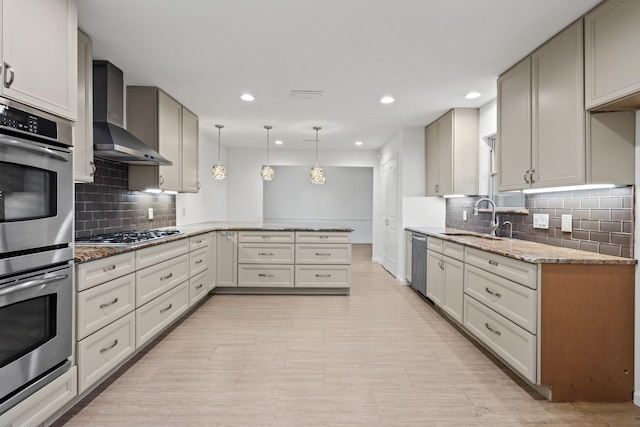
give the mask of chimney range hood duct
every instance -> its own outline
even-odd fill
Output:
[[[132,165],[163,165],[169,166],[173,163],[150,148],[143,142],[123,128],[123,72],[108,61],[93,61],[93,104],[94,156]]]

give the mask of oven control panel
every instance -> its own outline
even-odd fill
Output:
[[[55,139],[57,138],[57,127],[55,122],[31,113],[28,113],[19,109],[5,105],[0,105],[0,127],[17,130],[19,131]]]

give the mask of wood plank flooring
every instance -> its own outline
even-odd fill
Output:
[[[351,296],[264,296],[214,295],[190,316],[174,327],[55,423],[56,427],[96,426],[100,427],[203,426],[521,426],[640,426],[640,408],[632,404],[548,403],[465,336],[411,289],[400,284],[377,264],[371,262],[371,245],[353,245]]]

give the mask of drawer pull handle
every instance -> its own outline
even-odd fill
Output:
[[[331,274],[315,274],[315,277],[320,278],[330,278],[331,276]]]
[[[501,336],[501,332],[494,329],[487,323],[485,323],[485,327],[491,332],[498,336]]]
[[[173,273],[169,273],[169,274],[160,278],[161,281],[163,281],[172,277],[173,275]]]
[[[264,235],[263,234],[262,239],[267,240],[271,239],[271,236],[267,235]]]
[[[267,274],[265,273],[260,273],[259,272],[258,277],[262,277],[273,278],[274,276],[274,274],[272,273]]]
[[[118,339],[115,339],[113,343],[110,346],[100,349],[100,354],[104,353],[116,347],[118,343]]]
[[[497,266],[498,266],[498,262],[497,262],[493,260],[490,260],[488,261],[490,265]]]
[[[440,260],[439,263],[439,265],[440,269],[444,270],[444,260]]]
[[[315,255],[318,256],[324,256],[326,257],[331,256],[331,253],[328,252],[324,253],[320,252],[316,252]]]
[[[170,305],[165,308],[160,310],[160,313],[163,313],[171,309],[172,307],[172,302]]]
[[[259,252],[258,255],[261,256],[272,256],[275,254],[272,252]]]
[[[196,266],[197,265],[202,263],[204,261],[201,259],[196,261],[195,262]]]
[[[199,284],[199,285],[195,287],[196,290],[202,288],[203,286],[203,284]]]
[[[103,270],[104,272],[108,272],[116,269],[116,265],[109,265],[111,266],[104,267]]]
[[[330,237],[327,235],[321,235],[320,234],[319,239],[327,239]]]
[[[489,294],[496,297],[501,298],[501,294],[496,292],[491,291],[488,287],[485,287],[485,291]]]
[[[119,299],[120,298],[116,297],[111,302],[100,304],[99,308],[102,309],[108,307],[117,303]]]

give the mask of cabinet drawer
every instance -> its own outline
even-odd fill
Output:
[[[194,251],[198,249],[207,247],[208,245],[208,234],[202,234],[190,238],[189,241],[189,249],[190,251]]]
[[[207,295],[208,290],[207,279],[207,272],[205,271],[193,277],[189,281],[189,307],[196,303],[200,300]]]
[[[244,243],[238,244],[238,263],[271,264],[293,264],[294,260],[294,244],[262,244],[256,243],[252,244]]]
[[[312,232],[300,231],[296,233],[296,243],[350,243],[351,232]]]
[[[463,245],[452,242],[446,241],[442,241],[442,253],[447,256],[455,259],[460,261],[464,261],[464,251],[465,249]]]
[[[82,339],[119,318],[135,309],[135,274],[130,274],[78,293],[77,296],[77,339]]]
[[[136,310],[136,349],[142,346],[174,321],[188,309],[189,296],[188,282],[184,282],[144,306]]]
[[[349,288],[350,266],[312,266],[296,265],[295,284],[295,288]]]
[[[537,304],[537,291],[505,279],[471,265],[465,265],[465,293],[532,333],[536,334]]]
[[[441,253],[443,252],[443,247],[444,241],[440,239],[429,236],[427,236],[427,248],[436,252]]]
[[[189,239],[182,239],[177,241],[167,243],[163,243],[136,251],[136,265],[138,270],[142,269],[169,259],[185,254],[189,251]]]
[[[467,295],[464,295],[464,325],[467,330],[509,365],[532,383],[536,383],[536,337]]]
[[[14,406],[9,410],[0,415],[0,426],[20,427],[27,426],[40,426],[60,409],[63,407],[78,394],[77,386],[78,382],[77,375],[77,367],[73,366],[66,372],[24,400]]]
[[[294,243],[295,239],[295,232],[268,231],[243,231],[238,233],[238,243]]]
[[[351,264],[351,244],[346,244],[333,245],[329,244],[323,245],[313,244],[297,244],[295,254],[295,264]]]
[[[178,257],[136,272],[136,307],[140,307],[165,292],[188,279],[189,268],[188,255],[182,255]]]
[[[205,247],[195,251],[189,253],[189,276],[191,277],[207,270],[208,264],[208,249],[209,248]]]
[[[465,251],[465,262],[492,273],[521,284],[533,289],[537,289],[537,265],[509,258],[499,255],[467,247]]]
[[[105,282],[125,275],[136,271],[135,256],[135,252],[128,252],[105,258],[76,265],[77,283],[77,290],[81,291]]]
[[[290,288],[294,286],[294,269],[293,265],[257,265],[245,264],[238,267],[238,287],[285,287]]]
[[[135,313],[130,313],[81,341],[77,345],[79,394],[81,393],[115,367],[135,350]]]

